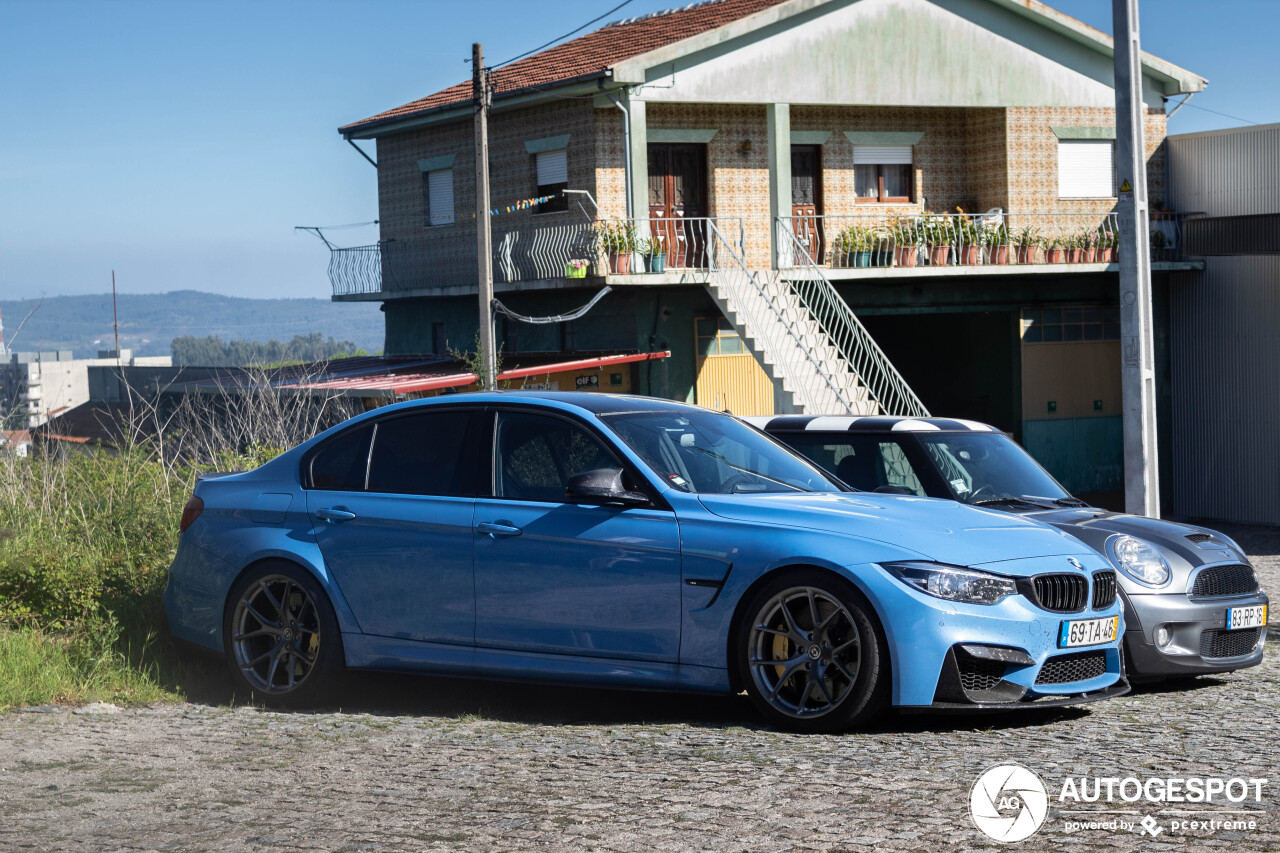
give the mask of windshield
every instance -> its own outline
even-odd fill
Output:
[[[950,433],[935,435],[917,434],[920,444],[956,499],[972,504],[1021,499],[1039,499],[1050,504],[1057,500],[1070,498],[1069,494],[1024,450],[1005,435],[993,433]]]
[[[601,418],[663,481],[684,492],[707,494],[727,494],[785,492],[837,492],[841,489],[819,470],[760,432],[729,416],[710,412],[655,412],[605,415]]]

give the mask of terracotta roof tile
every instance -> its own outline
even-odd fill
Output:
[[[713,0],[707,2],[614,23],[495,70],[491,77],[496,95],[601,74],[610,66],[634,56],[719,27],[777,4],[784,0]],[[412,102],[340,128],[340,132],[347,132],[395,119],[407,118],[439,108],[467,103],[472,98],[472,83],[468,80]]]

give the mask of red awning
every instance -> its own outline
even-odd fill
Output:
[[[369,392],[383,392],[387,397],[467,386],[477,382],[476,374],[468,372],[446,374],[415,373],[411,374],[380,374],[293,383],[277,386],[281,388],[311,391],[326,390],[363,396],[381,396]],[[670,358],[670,350],[657,352],[606,356],[561,362],[546,363],[501,371],[496,379],[500,382],[560,373]]]

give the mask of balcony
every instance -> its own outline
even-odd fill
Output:
[[[816,264],[829,279],[1090,273],[1115,271],[1119,239],[1116,213],[1006,213],[998,210],[983,214],[929,214],[893,215],[875,212],[778,218],[775,223],[781,276],[796,277]],[[717,268],[714,246],[728,247],[744,258],[768,256],[768,246],[752,245],[747,233],[763,244],[769,234],[762,221],[749,230],[740,217],[607,219],[549,217],[546,224],[495,231],[492,245],[495,292],[579,287],[583,278],[614,285],[641,286],[706,283],[708,272]],[[350,301],[475,293],[476,281],[475,233],[451,226],[449,232],[429,233],[403,240],[389,239],[373,245],[332,249],[328,271],[335,299]],[[1190,214],[1158,213],[1150,220],[1153,270],[1199,269],[1203,263],[1183,256],[1182,225]]]
[[[1117,213],[1006,213],[998,209],[984,214],[936,214],[890,215],[875,213],[778,218],[780,267],[784,272],[817,265],[832,280],[864,278],[1102,272],[1117,270],[1118,220]],[[1182,257],[1182,214],[1162,213],[1153,215],[1150,225],[1152,269],[1199,269],[1200,263]]]

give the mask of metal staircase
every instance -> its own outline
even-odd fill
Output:
[[[709,232],[709,293],[749,350],[772,376],[781,392],[775,406],[780,413],[928,416],[928,412],[789,229],[778,223],[779,239],[793,261],[785,280],[777,270],[750,270],[739,245],[733,243],[712,223]]]

